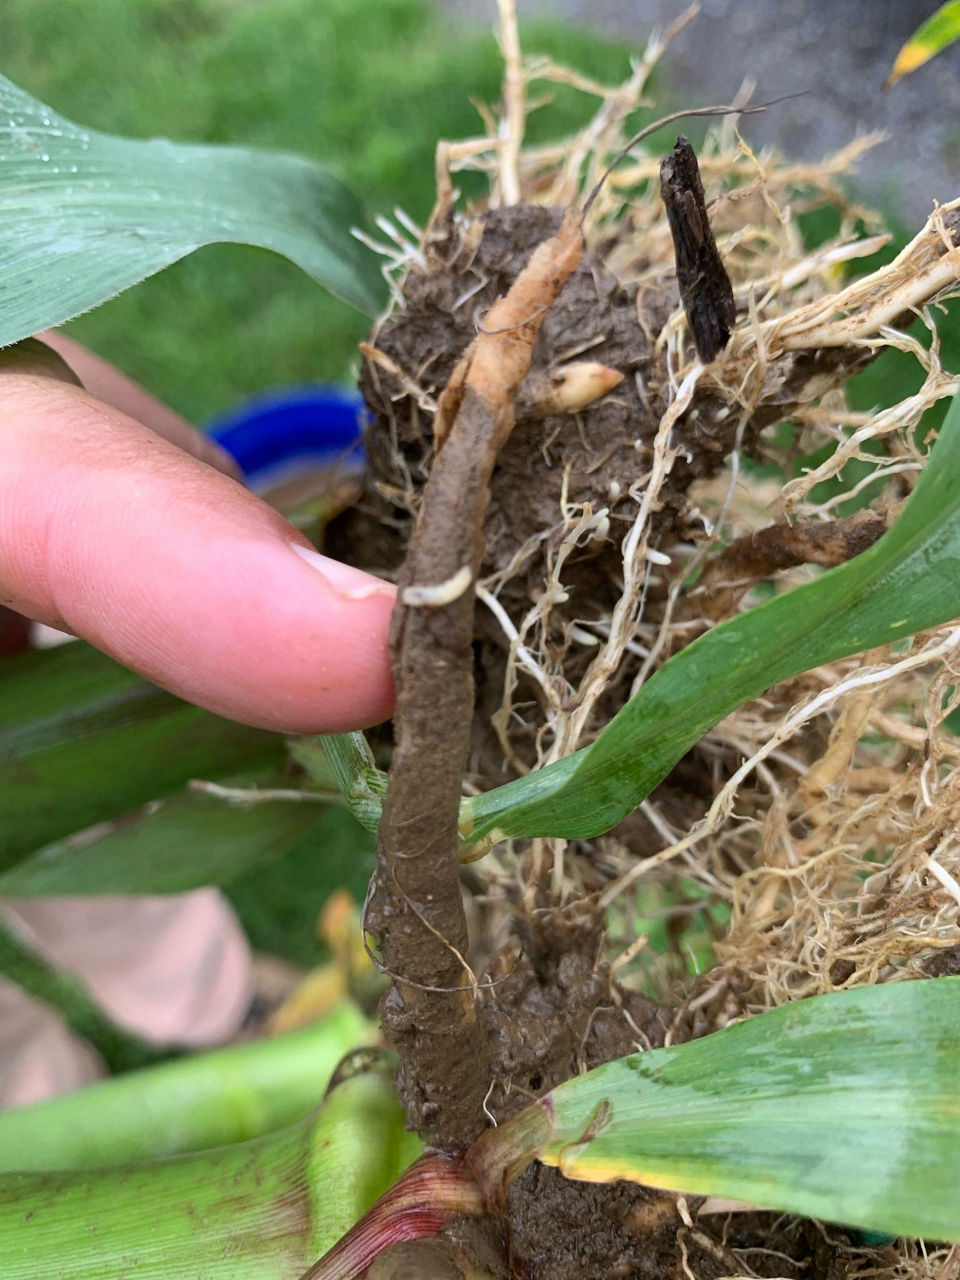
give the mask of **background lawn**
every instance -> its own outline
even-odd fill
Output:
[[[371,213],[390,213],[397,204],[420,223],[433,205],[433,157],[436,140],[472,135],[480,121],[470,99],[497,102],[501,64],[493,33],[493,3],[489,27],[464,26],[423,0],[101,0],[89,5],[64,5],[61,0],[5,0],[0,11],[0,71],[65,115],[101,130],[138,136],[162,134],[178,140],[229,142],[302,152],[337,169],[363,197]],[[220,245],[199,252],[69,326],[70,332],[131,374],[199,424],[252,394],[278,385],[320,380],[351,382],[357,342],[367,334],[367,319],[327,296],[295,267],[261,250]],[[555,22],[536,21],[524,27],[524,47],[556,58],[611,84],[628,75],[631,48]],[[851,384],[851,400],[858,409],[889,402],[917,383],[915,363],[893,354]],[[530,139],[562,136],[587,117],[595,101],[565,88],[551,87],[552,103],[529,120]],[[658,94],[665,109],[702,100],[681,85],[663,84]],[[960,346],[955,321],[945,327],[946,362]],[[476,175],[460,175],[466,194],[484,189]],[[821,217],[810,231],[814,241],[826,230]],[[688,131],[696,138],[703,125],[691,120]],[[897,248],[907,237],[907,228],[899,227]]]
[[[397,204],[421,223],[433,204],[433,154],[437,138],[474,135],[480,120],[469,98],[497,101],[501,65],[492,30],[464,33],[420,0],[100,0],[90,5],[66,5],[60,0],[5,0],[0,11],[0,71],[63,114],[100,130],[143,137],[161,134],[177,140],[237,143],[299,152],[321,160],[344,175],[373,213],[390,213]],[[315,380],[349,381],[356,344],[367,334],[367,319],[327,296],[293,266],[261,250],[219,245],[199,252],[68,327],[71,333],[133,375],[196,422],[222,411],[250,394],[278,384]],[[629,49],[559,25],[540,22],[529,28],[531,45],[611,83],[629,74]],[[586,117],[593,101],[561,89],[548,115],[533,118],[530,135],[563,134]]]

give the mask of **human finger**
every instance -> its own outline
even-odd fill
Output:
[[[10,372],[0,375],[0,602],[37,620],[74,632],[160,685],[215,712],[254,725],[289,732],[339,731],[374,724],[390,714],[393,696],[386,638],[394,592],[389,584],[317,554],[291,525],[234,481],[189,456],[116,409],[102,405],[81,388],[32,373]]]
[[[238,479],[243,478],[232,457],[214,441],[190,425],[184,418],[114,366],[58,331],[50,330],[39,335],[40,340],[62,358],[90,394],[103,403],[115,407],[191,455]]]

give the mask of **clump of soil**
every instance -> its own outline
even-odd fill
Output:
[[[652,341],[678,303],[676,283],[668,278],[640,292],[636,282],[622,283],[590,247],[542,325],[528,382],[535,387],[572,359],[585,357],[615,369],[624,379],[614,391],[576,413],[546,414],[520,391],[514,428],[498,459],[484,531],[483,580],[497,584],[497,601],[511,618],[519,618],[538,606],[570,526],[564,511],[588,512],[598,519],[565,559],[564,601],[557,601],[544,642],[567,682],[579,680],[592,657],[591,650],[569,643],[569,628],[605,624],[620,594],[621,540],[635,511],[637,490],[649,475],[654,438],[667,405],[669,388],[664,356]],[[389,527],[403,529],[417,513],[419,492],[433,456],[432,415],[421,406],[436,399],[495,299],[505,294],[537,246],[557,231],[563,210],[522,204],[483,212],[465,222],[450,219],[443,237],[429,245],[424,269],[412,267],[403,284],[403,305],[379,330],[361,375],[361,389],[376,419],[367,434],[372,486],[366,510]],[[677,424],[677,461],[659,495],[650,546],[672,546],[696,536],[685,495],[693,480],[712,476],[723,466],[736,429],[736,419],[715,400]],[[501,703],[509,649],[501,627],[486,609],[478,614],[476,665],[478,700],[471,771],[480,786],[503,780],[503,749],[490,723]],[[533,728],[509,735],[520,766],[537,763]],[[598,718],[607,719],[623,698],[623,684],[636,673],[628,668],[598,709]],[[518,700],[538,697],[536,684],[521,672]],[[375,353],[384,355],[406,378],[390,373]]]
[[[481,576],[508,617],[519,619],[537,611],[562,558],[563,578],[539,641],[549,668],[574,689],[596,655],[581,639],[603,632],[623,590],[622,542],[650,476],[656,436],[674,390],[664,333],[679,304],[674,273],[664,270],[644,285],[617,277],[604,262],[638,234],[628,219],[603,237],[602,254],[590,247],[542,324],[528,381],[535,390],[573,359],[587,356],[623,376],[615,390],[575,413],[544,413],[530,393],[518,395],[515,426],[498,459],[485,526]],[[419,508],[419,495],[434,453],[433,409],[459,358],[479,330],[490,304],[505,294],[536,247],[558,230],[562,209],[521,204],[488,210],[466,220],[448,218],[442,234],[430,240],[402,283],[402,304],[375,334],[361,372],[361,390],[375,418],[366,435],[370,466],[368,494],[353,522],[341,524],[334,550],[356,556],[365,547],[367,568],[395,569],[403,538]],[[657,493],[647,540],[651,553],[669,563],[675,548],[704,541],[704,519],[686,497],[691,485],[723,470],[734,443],[749,456],[763,427],[804,402],[814,370],[818,389],[843,379],[871,356],[845,351],[807,356],[777,380],[773,403],[761,399],[748,415],[734,413],[725,398],[703,392],[673,428],[671,466]],[[477,617],[475,677],[478,691],[470,774],[478,787],[502,783],[505,760],[513,771],[538,764],[539,717],[524,716],[505,726],[502,705],[510,653],[509,640],[494,614],[482,608]],[[590,724],[602,725],[622,705],[640,666],[628,652],[598,701]],[[645,591],[646,625],[660,623],[666,594],[664,581],[651,573]],[[543,703],[541,688],[513,662],[514,703]],[[585,528],[570,535],[577,518]],[[384,528],[402,535],[383,538]]]
[[[526,1280],[660,1280],[711,1280],[743,1274],[761,1277],[795,1276],[796,1280],[839,1280],[850,1272],[858,1253],[842,1230],[834,1229],[829,1238],[814,1229],[761,1213],[694,1217],[702,1201],[691,1197],[688,1201],[628,1183],[597,1185],[566,1180],[555,1169],[534,1165],[516,1180],[507,1196],[508,1250],[514,1274]]]
[[[648,473],[652,439],[666,406],[662,361],[654,355],[651,339],[678,303],[676,285],[670,281],[639,296],[636,282],[621,283],[590,246],[542,324],[528,381],[533,384],[572,359],[586,356],[616,369],[624,378],[617,390],[575,414],[546,414],[520,393],[512,434],[499,456],[484,533],[484,577],[502,573],[531,538],[538,539],[515,590],[519,601],[525,584],[527,604],[542,590],[547,560],[556,552],[558,515],[564,502],[608,509],[612,517],[624,520],[634,504],[629,490]],[[403,306],[377,332],[374,347],[415,377],[421,393],[435,398],[446,384],[456,362],[480,329],[491,303],[507,292],[536,246],[558,231],[562,209],[522,204],[485,211],[466,221],[451,220],[443,238],[432,245],[424,268],[412,267],[403,284]],[[399,514],[416,512],[418,483],[427,475],[433,451],[432,422],[397,378],[369,357],[361,375],[361,389],[376,418],[367,436],[373,485],[382,494],[397,494]],[[680,434],[684,454],[663,496],[665,533],[675,531],[690,480],[722,466],[724,432],[708,456],[695,445],[697,427],[684,422]],[[601,539],[584,557],[601,574],[614,545]]]
[[[568,1181],[552,1169],[534,1165],[513,1183],[508,1194],[507,1214],[510,1258],[515,1274],[533,1280],[580,1280],[586,1276],[644,1280],[662,1280],[678,1273],[677,1235],[683,1228],[675,1197],[664,1196],[632,1184],[596,1185]],[[694,1273],[709,1278],[732,1271],[730,1267],[699,1269]],[[692,1251],[695,1264],[703,1250],[695,1246]]]
[[[493,1077],[485,1106],[498,1124],[559,1084],[582,1071],[646,1047],[662,1045],[670,1020],[664,1007],[636,992],[620,989],[603,957],[604,943],[601,920],[589,904],[572,904],[566,911],[544,910],[516,921],[522,947],[520,954],[501,953],[491,972],[492,981],[480,1015],[493,1046]]]

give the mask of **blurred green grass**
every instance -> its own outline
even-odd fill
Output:
[[[496,102],[502,67],[493,34],[494,4],[489,2],[489,29],[454,24],[426,0],[99,0],[92,5],[64,4],[62,0],[4,0],[0,10],[0,71],[68,117],[107,132],[267,147],[309,154],[341,173],[361,195],[372,213],[390,213],[397,204],[421,222],[433,206],[435,141],[472,135],[480,123],[473,101]],[[68,326],[74,335],[131,374],[198,423],[267,387],[310,380],[348,381],[367,320],[325,294],[287,262],[260,250],[219,245],[200,252]],[[631,50],[558,22],[526,24],[524,46],[568,64],[611,84],[628,75]],[[851,399],[856,408],[894,402],[917,377],[910,358],[891,354],[850,385]],[[594,100],[562,86],[550,86],[550,107],[531,116],[528,137],[534,142],[564,135],[587,118]],[[947,362],[960,348],[960,323],[953,317],[944,327]],[[479,177],[465,173],[460,182],[467,194],[483,190]],[[665,108],[679,100],[676,86],[665,95]],[[829,228],[811,227],[813,242]],[[897,227],[897,249],[909,237]]]
[[[459,29],[422,0],[101,0],[92,5],[64,4],[62,0],[4,0],[0,12],[0,72],[65,115],[105,132],[268,147],[308,154],[343,174],[373,212],[387,214],[397,205],[421,222],[433,207],[435,142],[477,133],[480,119],[469,98],[497,101],[502,63],[492,34],[494,6],[490,3],[490,30]],[[288,263],[257,249],[221,245],[201,251],[69,326],[71,332],[198,423],[262,388],[307,380],[348,381],[357,343],[367,333],[368,321],[326,295]],[[530,27],[530,46],[613,83],[629,73],[629,50],[553,22]],[[530,137],[559,136],[586,118],[593,101],[560,87],[548,113],[533,116]]]

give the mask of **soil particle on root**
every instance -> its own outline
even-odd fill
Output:
[[[567,1180],[554,1169],[535,1164],[517,1179],[508,1192],[506,1209],[510,1259],[514,1274],[526,1280],[640,1280],[664,1280],[680,1273],[677,1231],[682,1225],[674,1199],[629,1183],[598,1185]],[[708,1273],[695,1269],[694,1274],[703,1276],[719,1274],[715,1269]]]
[[[714,1280],[735,1274],[780,1280],[843,1280],[878,1262],[884,1250],[857,1245],[846,1230],[834,1225],[827,1230],[811,1221],[764,1210],[698,1214],[706,1204],[701,1197],[682,1197],[626,1182],[595,1184],[565,1179],[557,1169],[533,1163],[509,1189],[502,1218],[462,1216],[448,1222],[443,1234],[468,1269],[474,1265],[486,1275],[518,1280],[691,1280]]]
[[[492,1044],[478,1023],[479,990],[466,957],[468,934],[458,875],[459,853],[458,817],[474,702],[471,676],[475,578],[481,553],[481,531],[496,457],[513,427],[515,396],[527,374],[543,320],[583,256],[580,218],[570,212],[553,235],[538,246],[508,291],[487,312],[489,327],[468,347],[441,396],[435,423],[444,444],[434,460],[399,581],[400,590],[391,621],[390,649],[396,688],[394,753],[378,831],[378,860],[373,892],[368,897],[367,923],[378,942],[385,967],[394,979],[382,1004],[384,1033],[398,1054],[398,1091],[410,1123],[433,1145],[455,1149],[469,1144],[482,1131]]]
[[[698,1220],[699,1227],[717,1237],[722,1236],[724,1244],[739,1260],[741,1273],[763,1276],[789,1276],[801,1280],[838,1280],[866,1269],[867,1261],[876,1262],[876,1251],[856,1248],[845,1228],[833,1225],[827,1230],[810,1220],[790,1217],[775,1212],[754,1211],[722,1215],[709,1215]]]
[[[936,952],[924,962],[923,968],[927,975],[931,977],[960,976],[960,945],[955,945]]]
[[[628,491],[648,473],[648,448],[666,405],[666,376],[649,341],[678,299],[675,286],[644,291],[640,313],[636,286],[621,284],[589,248],[544,322],[530,372],[534,379],[575,358],[595,360],[619,370],[626,378],[613,393],[578,413],[547,416],[527,410],[521,392],[514,430],[499,458],[485,530],[485,570],[505,567],[529,538],[556,527],[563,501],[609,508],[612,518],[633,516],[634,501]],[[465,228],[456,227],[444,247],[446,256],[425,271],[412,269],[404,283],[404,303],[376,335],[375,346],[433,398],[443,389],[457,360],[478,331],[492,302],[507,290],[537,245],[557,231],[562,210],[522,204],[486,212]],[[380,489],[415,507],[417,495],[406,487],[404,468],[415,490],[424,479],[432,454],[432,422],[393,375],[368,359],[361,375],[361,389],[377,419],[367,438],[371,467]],[[711,473],[722,461],[725,442],[705,433],[704,424],[691,419],[677,430],[683,456],[663,497],[664,524],[676,524],[683,507],[683,494],[692,477]],[[542,554],[532,562],[530,575],[539,590],[542,583]]]
[[[503,1277],[510,1280],[510,1268],[506,1253],[506,1243],[503,1225],[500,1219],[492,1215],[478,1216],[463,1214],[452,1217],[444,1226],[443,1236],[455,1249],[457,1254],[468,1267],[472,1266],[487,1276]]]

